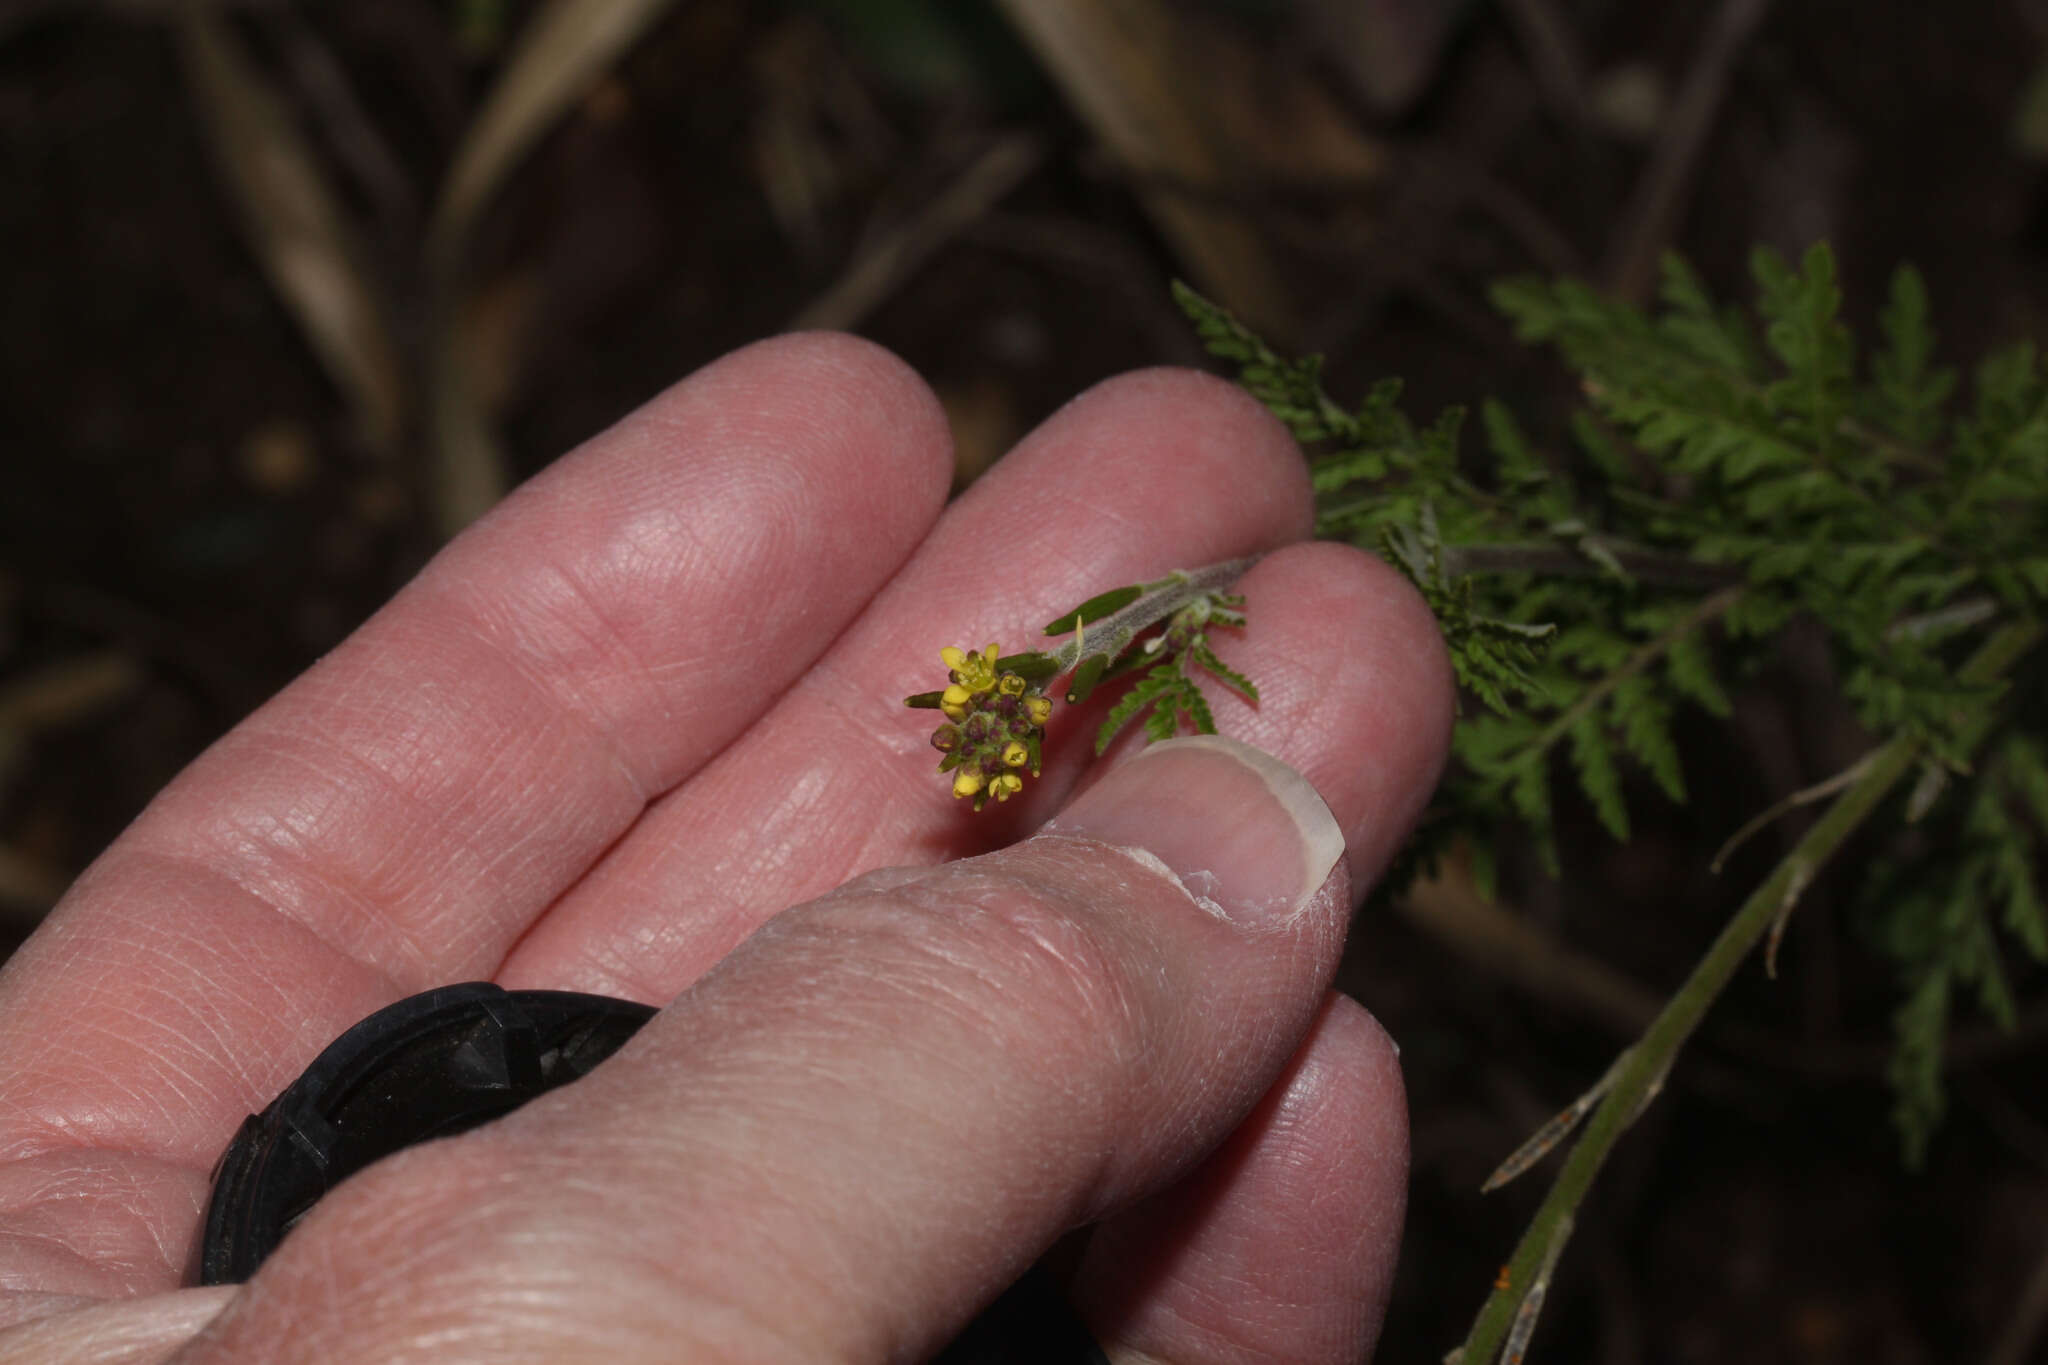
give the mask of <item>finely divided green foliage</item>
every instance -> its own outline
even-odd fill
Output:
[[[1151,740],[1171,739],[1184,724],[1196,734],[1215,734],[1217,729],[1208,703],[1196,683],[1194,669],[1207,671],[1255,704],[1259,697],[1254,683],[1216,656],[1206,637],[1208,623],[1243,625],[1243,620],[1228,609],[1237,599],[1205,598],[1176,614],[1154,651],[1139,647],[1146,673],[1115,704],[1099,728],[1094,750],[1104,753],[1119,732],[1143,714],[1145,731]]]
[[[1673,727],[1689,712],[1706,724],[1731,714],[1733,684],[1776,666],[1787,627],[1825,633],[1841,695],[1875,741],[1909,738],[1933,777],[1876,818],[1913,822],[1861,876],[1869,936],[1896,964],[1903,990],[1894,1078],[1904,1148],[1918,1160],[1940,1111],[1940,1048],[1954,1000],[1967,993],[2000,1022],[2014,1013],[2004,959],[2048,960],[2035,867],[2048,827],[2048,780],[2041,712],[2000,683],[1959,684],[1956,663],[1998,628],[2038,618],[2048,594],[2048,375],[2032,345],[2013,345],[1982,360],[1965,395],[1953,370],[1939,363],[1926,287],[1909,267],[1895,273],[1867,357],[1843,322],[1835,259],[1816,245],[1796,265],[1765,249],[1753,255],[1754,305],[1721,306],[1683,260],[1667,259],[1657,308],[1639,311],[1576,281],[1524,279],[1497,284],[1493,297],[1525,340],[1548,345],[1576,375],[1584,400],[1554,445],[1531,437],[1498,402],[1478,408],[1483,450],[1461,441],[1460,411],[1418,427],[1398,409],[1399,382],[1383,379],[1353,408],[1324,393],[1320,361],[1279,358],[1222,310],[1182,288],[1175,293],[1207,343],[1294,432],[1311,459],[1321,533],[1379,552],[1411,579],[1437,614],[1469,704],[1456,735],[1456,763],[1415,853],[1418,866],[1456,842],[1490,886],[1494,830],[1518,821],[1555,872],[1554,796],[1569,783],[1617,840],[1629,837],[1632,808],[1652,792],[1682,802],[1687,790]]]
[[[2038,963],[2048,960],[2048,924],[2037,874],[2043,840],[2048,840],[2048,769],[2037,737],[2009,730],[1981,762],[1966,789],[1939,803],[1913,834],[1910,849],[1882,858],[1862,888],[1864,922],[1873,941],[1897,966],[1904,993],[1894,1020],[1899,1041],[1888,1072],[1896,1095],[1895,1114],[1909,1162],[1918,1165],[1945,1108],[1941,1079],[1942,1051],[1955,998],[1966,990],[2001,1028],[2015,1027],[2016,1009],[2005,963],[2009,955]]]

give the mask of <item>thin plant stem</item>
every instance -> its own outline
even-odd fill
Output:
[[[1085,654],[1105,652],[1114,657],[1138,633],[1162,621],[1197,598],[1225,590],[1253,566],[1261,556],[1257,555],[1178,572],[1144,585],[1142,594],[1127,606],[1076,629],[1072,637],[1051,654],[1057,665],[1054,678],[1075,668]],[[1091,636],[1097,645],[1089,648]]]
[[[1648,1103],[1683,1046],[1746,957],[1770,929],[1786,903],[1872,813],[1921,756],[1923,745],[1917,737],[1899,736],[1874,750],[1861,777],[1840,795],[1784,859],[1738,909],[1691,974],[1623,1059],[1611,1090],[1592,1117],[1524,1233],[1497,1287],[1482,1305],[1464,1344],[1451,1354],[1464,1365],[1489,1365],[1508,1334],[1526,1288],[1538,1281],[1546,1258],[1554,1258],[1573,1217],[1618,1139]],[[1959,670],[1960,682],[1986,684],[2004,675],[2043,635],[2040,623],[2024,620],[2007,625],[1991,636]],[[1989,707],[1963,733],[1966,749],[1980,742],[1996,720]]]

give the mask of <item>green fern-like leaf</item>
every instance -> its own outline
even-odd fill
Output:
[[[1321,386],[1322,359],[1314,355],[1290,362],[1277,354],[1228,311],[1176,280],[1171,286],[1173,299],[1190,320],[1209,353],[1237,365],[1239,382],[1287,425],[1297,440],[1308,446],[1351,430],[1341,410],[1328,403]]]
[[[1365,448],[1338,452],[1315,462],[1311,476],[1312,488],[1320,494],[1343,489],[1355,483],[1376,481],[1386,477],[1389,471],[1388,453],[1384,448]]]
[[[1149,707],[1171,694],[1177,679],[1169,674],[1153,673],[1141,678],[1114,704],[1098,730],[1095,746],[1097,754],[1104,753],[1120,732]]]
[[[1885,345],[1873,358],[1873,387],[1872,418],[1878,426],[1911,445],[1920,447],[1932,441],[1942,428],[1942,409],[1956,386],[1954,370],[1933,365],[1935,338],[1926,290],[1918,271],[1903,265],[1893,275],[1888,303],[1880,318]]]
[[[1893,1119],[1900,1134],[1905,1162],[1914,1169],[1922,1165],[1933,1132],[1938,1126],[1946,1109],[1942,1078],[1942,1053],[1949,1018],[1951,976],[1946,964],[1936,964],[1925,970],[1909,988],[1893,1019],[1896,1044],[1886,1072],[1894,1094]]]
[[[1782,665],[1782,632],[1799,621],[1825,642],[1841,698],[1874,738],[1912,740],[1936,783],[1887,814],[1917,826],[1861,877],[1873,896],[1874,939],[1894,964],[1902,993],[1893,1076],[1900,1136],[1910,1157],[1922,1156],[1941,1113],[1941,1051],[1951,1012],[1972,1007],[2006,1020],[2038,974],[2008,976],[2006,961],[2042,961],[2048,934],[2038,871],[2048,839],[2048,761],[2031,697],[1957,680],[1957,664],[1999,627],[2048,615],[2048,371],[2031,343],[1987,355],[1959,399],[1957,372],[1939,362],[1925,284],[1907,267],[1894,274],[1867,359],[1845,322],[1835,257],[1823,243],[1793,261],[1759,250],[1747,304],[1721,302],[1680,258],[1666,259],[1656,307],[1640,310],[1573,280],[1502,280],[1491,295],[1521,338],[1552,348],[1574,373],[1586,400],[1563,432],[1530,431],[1498,401],[1478,406],[1479,451],[1461,450],[1456,410],[1422,426],[1400,413],[1397,384],[1385,380],[1355,409],[1329,399],[1320,367],[1279,358],[1212,316],[1203,332],[1305,442],[1317,497],[1317,533],[1377,551],[1409,579],[1435,614],[1466,700],[1428,847],[1489,846],[1501,821],[1519,823],[1552,873],[1558,871],[1552,783],[1576,785],[1611,835],[1628,838],[1638,767],[1673,801],[1687,794],[1675,730],[1688,707],[1727,718],[1737,683]]]
[[[1190,680],[1182,676],[1182,686],[1177,690],[1175,706],[1181,718],[1195,734],[1216,734],[1217,728],[1209,704],[1198,687]]]
[[[1621,780],[1604,727],[1596,715],[1589,713],[1578,718],[1569,730],[1572,759],[1583,791],[1592,803],[1601,823],[1616,840],[1624,842],[1629,838],[1630,821],[1623,797]]]
[[[1853,350],[1848,331],[1837,319],[1841,301],[1833,254],[1824,243],[1810,247],[1797,271],[1769,248],[1759,248],[1752,257],[1752,268],[1760,287],[1759,308],[1766,321],[1766,337],[1770,348],[1785,368],[1785,376],[1766,388],[1766,400],[1773,408],[1793,418],[1803,442],[1825,463],[1833,458],[1839,441],[1839,427],[1849,405]]]
[[[2048,797],[2048,772],[2042,771],[2041,744],[2035,736],[2015,729],[2000,736],[1975,772],[1957,779],[1967,785],[1959,798],[1945,800],[1922,817],[1924,851],[1912,857],[1896,852],[1880,861],[1862,892],[1876,945],[1898,965],[1906,1000],[1895,1016],[1894,1115],[1908,1162],[1918,1163],[1942,1112],[1941,1043],[1960,992],[1968,990],[1982,1012],[2004,1029],[2014,1027],[2018,1013],[2002,945],[2017,947],[2032,962],[2048,961],[2048,931],[2037,869],[2047,831],[2034,807]]]
[[[1986,765],[1966,822],[1970,833],[1983,842],[1987,852],[1986,882],[1990,899],[2000,907],[2000,924],[2035,962],[2048,962],[2048,918],[2036,877],[2037,853],[2048,835],[2048,769],[2044,769],[2040,747],[2027,735],[2016,733],[2007,735]]]
[[[1663,256],[1660,298],[1668,310],[1658,325],[1659,333],[1679,349],[1708,366],[1735,375],[1754,375],[1758,369],[1756,341],[1739,311],[1718,311],[1704,284],[1692,267],[1675,252]]]
[[[1678,750],[1670,731],[1670,706],[1652,679],[1639,675],[1622,680],[1612,691],[1612,708],[1620,726],[1627,751],[1641,763],[1673,802],[1685,802],[1686,794]]]
[[[1697,635],[1688,635],[1673,642],[1666,653],[1665,666],[1666,675],[1674,691],[1718,718],[1732,714],[1732,703],[1715,676],[1707,646]]]
[[[1224,663],[1205,641],[1190,647],[1189,655],[1198,664],[1248,700],[1255,703],[1259,700],[1258,689],[1248,677]]]
[[[2000,750],[2004,777],[2009,788],[2032,822],[2030,839],[2048,839],[2048,758],[2044,758],[2043,746],[2029,734],[2013,733],[2005,737]]]

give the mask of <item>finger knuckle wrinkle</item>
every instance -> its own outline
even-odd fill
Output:
[[[1144,1030],[1144,981],[1098,920],[1045,891],[994,880],[951,886],[942,904],[931,906],[924,950],[932,970],[971,977],[970,995],[995,1030],[1013,1036],[1028,1036],[1035,1048],[1070,1053],[1078,1049],[1122,1059],[1141,1050]],[[961,997],[957,981],[949,993]]]

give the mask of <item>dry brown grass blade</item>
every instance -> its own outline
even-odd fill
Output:
[[[0,688],[0,731],[44,731],[54,724],[71,724],[130,691],[139,679],[133,659],[112,651],[79,656],[13,679]]]
[[[1623,1037],[1636,1035],[1655,1016],[1661,1002],[1655,995],[1595,959],[1573,951],[1530,922],[1482,894],[1461,861],[1447,858],[1433,875],[1419,880],[1395,902],[1397,909],[1418,928],[1472,962],[1538,998],[1611,1027]]]
[[[1181,19],[1157,0],[1000,0],[1001,7],[1090,127],[1124,165],[1156,184],[1144,193],[1145,206],[1203,290],[1276,340],[1299,334],[1296,312],[1269,250],[1241,212],[1198,200],[1169,186],[1220,187],[1244,177],[1232,144],[1260,117],[1227,83],[1211,80],[1203,50],[1190,41]]]
[[[468,231],[509,173],[554,124],[672,4],[675,0],[553,0],[526,24],[507,64],[466,133],[442,188],[429,234],[429,263],[444,273],[456,265]]]
[[[1723,109],[1735,64],[1771,8],[1772,0],[1721,0],[1706,29],[1650,162],[1641,173],[1611,241],[1603,274],[1609,291],[1623,301],[1641,305],[1653,295],[1661,257],[1678,230],[1712,132]]]
[[[460,309],[450,304],[435,323],[429,383],[428,437],[432,454],[431,502],[436,528],[443,538],[453,537],[502,498],[509,485],[508,465],[493,429],[489,407],[479,394]]]
[[[30,741],[41,731],[77,722],[130,692],[141,679],[136,665],[127,655],[113,651],[101,651],[66,659],[0,683],[0,786],[10,780]]]
[[[428,432],[432,460],[435,520],[442,533],[452,536],[500,498],[510,480],[464,324],[471,311],[462,272],[462,255],[471,230],[510,174],[554,124],[672,4],[675,0],[551,0],[525,27],[505,67],[464,136],[444,182],[428,233],[426,251],[435,297],[430,324]]]
[[[105,651],[73,657],[0,684],[0,732],[26,735],[77,721],[129,692],[140,679],[135,663],[124,653]]]
[[[0,844],[0,929],[24,934],[36,925],[67,889],[70,879],[64,872],[35,855],[5,844]]]
[[[1017,133],[996,141],[937,196],[863,250],[828,290],[803,309],[790,323],[790,330],[853,328],[960,230],[987,212],[1037,168],[1043,152],[1036,138]]]
[[[325,368],[353,404],[366,439],[377,449],[391,452],[399,440],[406,405],[404,384],[392,336],[340,205],[284,100],[275,92],[224,19],[213,10],[194,4],[180,11],[180,57],[202,127],[261,264]]]

